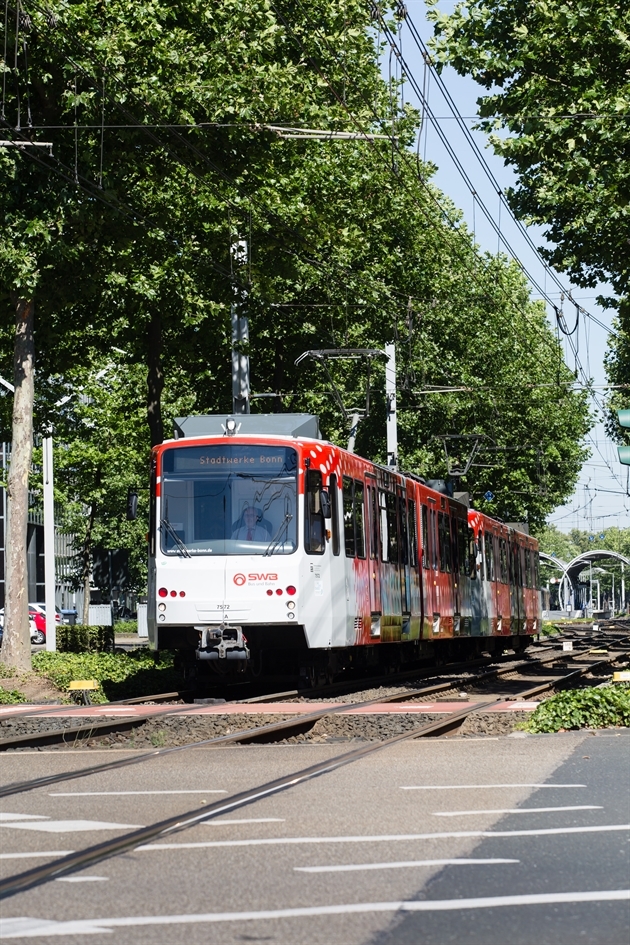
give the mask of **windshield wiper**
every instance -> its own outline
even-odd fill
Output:
[[[186,557],[192,557],[185,544],[177,533],[168,519],[162,518],[160,524],[160,528],[164,527],[172,538],[176,545],[180,554]]]
[[[284,530],[286,530],[293,517],[290,513],[287,512],[276,533],[272,539],[263,555],[264,556],[271,556],[274,552],[280,541],[280,538]]]

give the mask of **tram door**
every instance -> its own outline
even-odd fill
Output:
[[[371,636],[376,637],[380,636],[382,610],[380,576],[379,517],[377,486],[375,478],[366,473],[368,538],[368,553],[370,596],[371,624]]]

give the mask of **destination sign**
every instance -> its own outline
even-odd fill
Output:
[[[248,445],[227,444],[207,447],[175,447],[163,452],[163,473],[206,472],[236,471],[241,472],[274,472],[295,473],[297,466],[297,455],[294,449],[279,447],[271,447]]]

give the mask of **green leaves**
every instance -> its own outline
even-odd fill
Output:
[[[596,687],[558,693],[542,703],[533,713],[527,723],[528,731],[536,733],[585,728],[599,728],[621,726],[626,727],[630,726],[630,687],[621,684],[600,689]]]

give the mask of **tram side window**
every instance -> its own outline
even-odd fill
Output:
[[[500,574],[501,583],[508,584],[508,570],[507,547],[507,543],[505,539],[501,538],[499,541]]]
[[[345,547],[345,553],[347,557],[355,557],[355,536],[353,506],[353,495],[354,483],[352,479],[347,477],[343,477],[343,511],[344,525]]]
[[[398,563],[398,526],[397,517],[396,496],[391,493],[379,492],[379,500],[381,531],[381,560],[394,563]]]
[[[378,555],[378,540],[379,524],[377,498],[377,493],[374,486],[369,486],[368,491],[370,542],[370,559],[377,559]]]
[[[355,545],[357,558],[365,558],[365,546],[364,483],[355,480],[354,487],[354,512],[355,534]]]
[[[474,580],[477,576],[476,559],[476,546],[474,532],[469,526],[467,530],[468,534],[468,553],[469,577]]]
[[[408,511],[408,524],[409,546],[409,562],[412,567],[417,567],[418,562],[417,545],[417,532],[416,509],[416,501],[410,500],[407,507]]]
[[[428,510],[426,506],[422,504],[421,509],[421,532],[422,554],[422,567],[428,569],[430,565],[429,547]]]
[[[333,555],[338,556],[340,552],[339,506],[339,500],[337,480],[336,474],[331,474],[329,481],[329,491],[331,506],[331,517],[332,547]]]
[[[437,521],[437,514],[435,510],[431,508],[430,513],[430,537],[431,559],[431,566],[433,570],[438,570],[438,544]]]
[[[320,496],[322,487],[322,475],[320,471],[308,469],[306,477],[306,487],[305,542],[305,550],[312,554],[323,554],[325,550],[325,521],[321,506]]]
[[[521,586],[520,549],[518,544],[514,544],[511,549],[510,560],[510,583],[514,586]]]
[[[536,589],[540,589],[540,581],[539,560],[539,556],[537,551],[533,551],[533,572],[534,586]]]
[[[407,564],[409,559],[408,537],[407,522],[406,501],[405,496],[398,495],[398,519],[400,535],[400,560],[402,564]]]
[[[452,567],[453,573],[457,574],[459,571],[459,562],[458,529],[458,519],[454,517],[450,519],[450,539],[452,558]]]
[[[396,496],[390,493],[386,493],[387,523],[388,521],[388,540],[389,544],[388,553],[388,560],[393,563],[397,563],[399,559],[399,545],[398,522]]]
[[[457,558],[457,569],[460,575],[468,576],[469,572],[469,554],[467,534],[468,529],[467,520],[458,519],[456,523]]]
[[[525,549],[525,584],[528,588],[532,588],[532,581],[531,558],[531,553],[529,549]]]
[[[491,533],[486,532],[484,536],[485,553],[486,575],[487,580],[492,581],[496,580],[494,555],[493,538]]]
[[[449,518],[447,514],[443,513],[439,513],[439,562],[440,570],[445,572],[450,573],[451,569],[451,553],[450,530]]]

